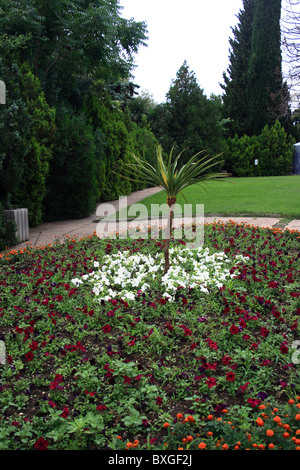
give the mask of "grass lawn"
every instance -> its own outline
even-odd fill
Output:
[[[233,215],[251,216],[255,215],[260,216],[277,216],[288,219],[300,219],[300,176],[296,175],[291,176],[240,178],[230,178],[219,181],[209,181],[204,186],[194,185],[183,191],[188,204],[192,204],[192,210],[195,212],[196,204],[204,204],[204,215],[222,215],[226,216]],[[147,207],[146,208],[150,217],[152,204],[165,204],[167,200],[163,191],[139,202]],[[180,195],[177,200],[178,206],[175,211],[175,216],[180,214],[181,211],[186,203],[183,197]],[[187,210],[186,215],[190,214]]]
[[[100,240],[95,236],[58,243],[37,249],[14,250],[0,257],[0,342],[6,353],[5,363],[0,363],[0,450],[163,450],[215,450],[300,449],[300,375],[299,362],[300,270],[299,233],[231,224],[216,223],[205,226],[205,244],[202,250],[186,251],[185,239],[171,241],[171,267],[167,276],[163,276],[163,240]]]

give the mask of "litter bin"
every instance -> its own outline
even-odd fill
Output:
[[[29,230],[28,213],[28,209],[26,208],[17,208],[19,209],[5,210],[3,211],[3,215],[4,219],[8,220],[12,220],[16,225],[17,226],[16,235],[18,242],[22,242],[30,240],[29,239]]]
[[[293,171],[294,174],[299,175],[300,175],[300,142],[299,142],[295,144],[294,145],[295,150],[294,154]]]

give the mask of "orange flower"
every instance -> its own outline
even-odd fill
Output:
[[[228,450],[229,446],[227,444],[223,444],[222,449],[224,450]]]
[[[281,422],[281,418],[279,416],[275,416],[273,419],[274,422],[276,423],[280,423]]]
[[[128,449],[132,447],[134,445],[130,442],[127,442],[126,447],[127,449],[128,447]]]
[[[266,432],[266,434],[268,437],[272,437],[274,435],[274,431],[270,429],[269,428]]]
[[[192,415],[188,415],[190,416],[186,416],[188,417],[186,418],[188,422],[193,423],[195,422],[195,420],[193,416]]]
[[[294,400],[293,399],[289,399],[288,402],[288,404],[294,404]]]
[[[206,444],[202,442],[198,445],[198,448],[202,450],[206,448]]]
[[[181,447],[179,447],[178,450],[185,450]]]
[[[207,420],[213,420],[213,416],[212,415],[208,415],[207,418]]]
[[[213,432],[209,431],[208,433],[207,431],[207,435],[208,437],[212,437],[213,436]]]
[[[260,404],[258,408],[261,410],[265,409],[266,407],[263,403],[261,406]]]
[[[273,443],[270,443],[268,446],[269,449],[274,449],[274,447],[275,447]]]
[[[261,444],[257,447],[261,450],[265,450],[265,445],[263,444]]]
[[[257,418],[256,422],[259,427],[260,427],[264,426],[264,422],[261,418]]]
[[[181,413],[177,413],[176,418],[179,419],[183,419],[183,414]]]
[[[166,422],[163,424],[163,428],[167,428],[171,425],[167,422]]]
[[[187,442],[192,442],[193,438],[190,434],[189,436],[187,436],[186,440],[187,438]]]
[[[289,438],[290,436],[291,435],[287,432],[284,432],[283,435],[284,438]]]
[[[300,420],[300,414],[296,414],[295,418],[297,421]]]

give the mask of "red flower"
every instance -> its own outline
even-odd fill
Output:
[[[46,450],[49,444],[48,440],[47,442],[43,437],[41,437],[35,442],[34,447],[38,450]]]
[[[234,373],[230,371],[230,373],[229,371],[226,375],[226,379],[227,381],[231,381],[234,382],[235,380],[235,375]]]
[[[206,384],[207,384],[209,388],[213,388],[212,387],[217,385],[216,383],[216,379],[212,377],[210,377],[206,380]]]
[[[269,287],[272,288],[277,288],[278,286],[278,282],[274,281],[272,281],[269,283]]]
[[[37,342],[33,340],[31,344],[30,343],[29,348],[33,351],[37,349],[38,347],[38,342]]]
[[[69,416],[69,411],[68,407],[65,407],[64,406],[63,411],[60,415],[61,417],[66,418]]]
[[[131,378],[127,376],[124,376],[124,383],[126,383],[130,385],[131,383]]]
[[[110,325],[106,324],[102,329],[104,333],[108,333],[112,329]]]
[[[247,401],[250,405],[253,409],[254,408],[260,404],[261,402],[261,400],[259,399],[255,399],[249,398]]]
[[[230,365],[232,360],[232,358],[226,355],[225,355],[222,360],[222,363],[225,365]]]
[[[32,361],[34,358],[34,354],[31,352],[29,352],[25,354],[25,361],[28,362]]]
[[[246,391],[250,383],[251,382],[246,382],[245,384],[239,387],[239,390],[243,393]]]
[[[157,403],[160,407],[162,404],[162,398],[161,397],[157,397],[156,400],[156,405]]]
[[[260,330],[261,336],[266,337],[269,335],[269,330],[267,328],[263,327],[261,327],[261,332]]]
[[[101,404],[99,405],[98,405],[96,409],[99,411],[102,411],[107,409],[107,407],[105,405]]]
[[[231,335],[238,334],[239,330],[239,328],[234,325],[232,325],[230,329],[230,333],[233,334]]]
[[[288,352],[288,347],[286,346],[286,342],[283,342],[280,347],[280,351],[284,354],[287,354]]]

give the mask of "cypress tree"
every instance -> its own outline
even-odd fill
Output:
[[[265,126],[274,124],[275,118],[278,118],[281,113],[280,109],[281,105],[283,85],[282,76],[281,35],[280,28],[281,6],[281,0],[254,0],[254,17],[252,33],[251,50],[251,55],[248,70],[249,102],[249,121],[252,134],[259,134]]]
[[[231,137],[236,134],[239,136],[260,134],[265,125],[273,125],[277,119],[288,116],[288,92],[286,87],[283,83],[282,72],[281,41],[280,23],[281,11],[281,0],[243,0],[243,8],[238,15],[239,23],[233,30],[234,37],[229,40],[231,48],[229,59],[230,63],[227,73],[223,75],[225,85],[221,85],[225,92],[223,96],[224,110],[224,118],[230,118],[229,131]]]
[[[224,84],[221,85],[225,92],[223,96],[223,110],[225,118],[230,117],[231,120],[228,126],[229,132],[232,137],[236,134],[239,136],[249,133],[248,106],[249,101],[248,92],[248,69],[251,52],[252,31],[252,27],[254,16],[254,0],[243,0],[243,5],[244,9],[240,11],[238,15],[239,22],[236,27],[232,28],[233,36],[229,41],[231,47],[229,58],[230,63],[226,73],[229,75],[223,74]]]

